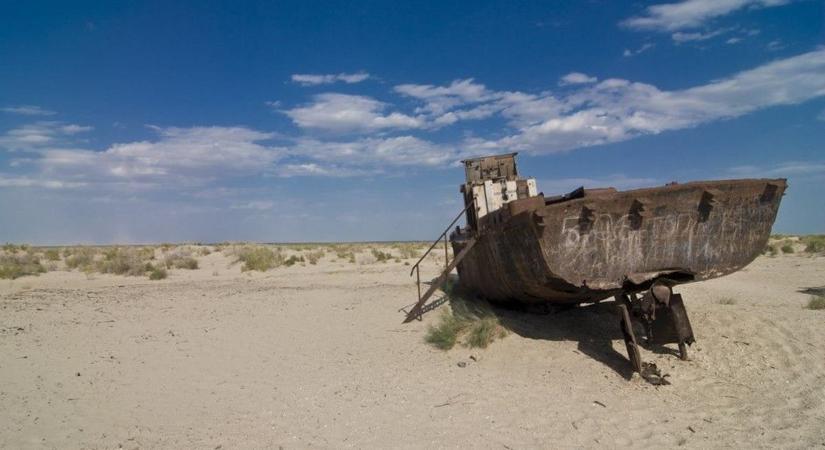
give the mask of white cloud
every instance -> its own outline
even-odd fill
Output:
[[[425,122],[422,118],[409,116],[401,113],[395,112],[384,114],[387,105],[370,97],[332,93],[315,95],[313,103],[284,111],[298,127],[318,129],[335,132],[366,132],[387,129],[402,129],[421,128],[425,126]]]
[[[194,127],[190,128],[155,128],[161,138],[157,140],[115,144],[103,151],[52,148],[43,150],[37,162],[43,172],[68,180],[88,182],[115,182],[132,181],[163,184],[197,184],[216,178],[262,173],[283,155],[283,149],[264,146],[258,142],[273,138],[273,134],[260,132],[242,127]]]
[[[772,7],[786,4],[789,0],[685,0],[680,2],[650,5],[646,8],[644,14],[621,21],[621,25],[632,29],[645,30],[673,31],[700,27],[712,19],[726,15],[738,10],[747,8]]]
[[[272,201],[255,200],[246,202],[236,203],[231,206],[231,209],[254,210],[263,211],[272,209],[276,204]]]
[[[817,117],[817,120],[825,122],[825,109],[823,109],[819,114]]]
[[[92,130],[92,127],[72,124],[66,124],[62,122],[52,121],[42,121],[24,125],[10,130],[0,136],[0,149],[11,150],[36,150],[45,146],[64,141],[74,135]]]
[[[20,105],[18,106],[11,106],[0,108],[0,112],[1,111],[12,114],[24,115],[31,116],[48,116],[56,114],[56,112],[44,109],[38,106],[30,105]]]
[[[507,111],[517,131],[509,136],[497,140],[469,139],[465,141],[466,150],[472,152],[500,150],[520,150],[538,153],[547,153],[626,140],[638,136],[691,127],[710,121],[736,117],[766,107],[794,104],[825,95],[825,48],[793,57],[775,61],[730,77],[692,88],[674,91],[663,91],[652,85],[617,79],[608,79],[559,98],[546,94],[538,97],[522,96],[522,100],[530,104],[542,103],[555,106],[524,117],[517,106],[511,106]]]
[[[419,108],[416,112],[440,115],[456,107],[469,104],[482,102],[490,100],[493,93],[481,84],[475,83],[473,79],[465,79],[461,80],[454,80],[450,85],[442,86],[411,84],[404,84],[395,86],[394,91],[402,95],[424,101],[424,106]]]
[[[792,177],[816,175],[825,175],[825,162],[809,161],[786,161],[767,167],[761,167],[749,165],[733,167],[728,170],[729,173],[739,177]]]
[[[598,78],[589,76],[583,73],[577,72],[571,72],[564,76],[560,79],[559,84],[563,86],[566,85],[589,84],[597,82]]]
[[[459,158],[457,151],[413,136],[400,136],[387,138],[364,138],[352,141],[340,142],[328,142],[311,139],[301,139],[290,149],[293,154],[308,158],[323,163],[332,163],[361,168],[366,167],[409,166],[427,166],[444,165],[453,162]],[[328,169],[315,165],[303,168],[307,171]]]
[[[312,86],[342,82],[349,84],[359,83],[368,79],[372,76],[365,72],[359,72],[357,73],[321,74],[294,74],[291,76],[291,80],[296,83],[306,86]]]
[[[655,44],[651,43],[646,43],[634,50],[630,49],[624,49],[623,54],[624,57],[629,57],[637,55],[642,53],[655,47]]]
[[[32,187],[50,189],[63,189],[83,187],[88,184],[81,182],[69,182],[60,180],[56,180],[36,178],[32,178],[25,176],[8,176],[0,175],[0,188],[17,187],[23,187],[30,188]]]
[[[697,41],[705,41],[725,33],[729,31],[728,29],[721,29],[707,32],[677,32],[672,34],[671,37],[677,44],[681,43]]]

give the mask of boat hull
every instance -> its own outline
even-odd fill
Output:
[[[461,285],[492,301],[511,301],[531,303],[583,303],[596,301],[624,292],[636,292],[646,289],[656,280],[665,280],[671,284],[705,280],[729,274],[743,268],[759,255],[767,243],[786,185],[785,179],[750,179],[697,182],[621,192],[610,190],[585,191],[584,197],[562,201],[546,200],[541,196],[515,201],[483,218],[477,244],[457,266]],[[460,252],[469,236],[466,230],[450,236],[455,254]]]

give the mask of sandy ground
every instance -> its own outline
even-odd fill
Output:
[[[825,312],[802,309],[809,296],[798,290],[825,285],[825,259],[797,256],[761,257],[745,270],[725,278],[676,288],[684,296],[698,342],[690,348],[691,361],[683,362],[671,354],[643,351],[643,358],[669,374],[670,386],[653,386],[630,374],[611,301],[546,316],[500,312],[501,322],[513,332],[484,351],[458,347],[445,353],[423,343],[426,327],[439,316],[431,312],[421,321],[402,326],[399,308],[415,300],[415,288],[403,263],[353,264],[324,260],[316,266],[279,268],[265,273],[243,274],[222,254],[202,257],[199,271],[174,270],[166,281],[59,271],[0,283],[0,445],[4,448],[349,448],[398,448],[463,447],[490,448],[669,447],[705,448],[710,447],[807,448],[825,446]],[[719,304],[724,297],[736,300],[734,305]]]

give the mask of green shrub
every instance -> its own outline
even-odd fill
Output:
[[[46,268],[41,264],[38,257],[28,254],[17,255],[12,254],[10,255],[4,255],[0,256],[0,279],[14,279],[30,275],[37,275],[46,272]]]
[[[786,243],[782,245],[781,250],[783,254],[790,254],[794,253],[794,249],[792,245],[790,243]]]
[[[825,296],[820,295],[818,296],[812,296],[806,306],[807,309],[814,310],[821,310],[825,309]]]

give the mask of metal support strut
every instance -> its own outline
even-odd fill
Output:
[[[681,295],[673,293],[671,287],[661,282],[656,282],[639,298],[634,294],[623,294],[616,296],[620,318],[620,325],[628,352],[628,356],[634,371],[641,373],[645,364],[641,360],[637,342],[633,327],[634,322],[643,324],[646,335],[642,345],[662,345],[672,343],[678,344],[680,360],[688,360],[687,346],[691,345],[695,340],[688,316]]]

